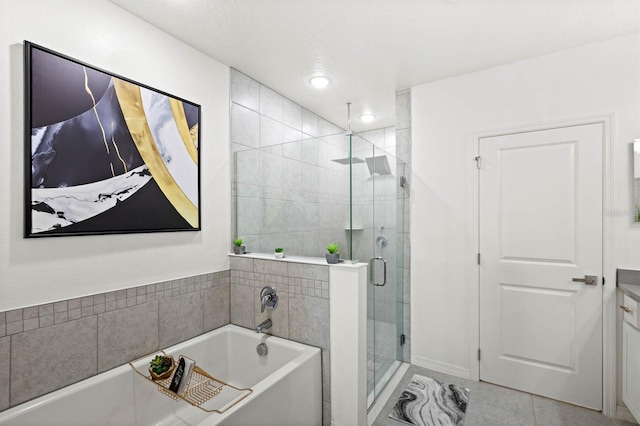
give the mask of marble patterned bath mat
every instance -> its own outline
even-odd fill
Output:
[[[402,393],[388,417],[409,424],[417,426],[462,426],[463,424],[469,398],[469,390],[453,384],[448,384],[423,376],[414,374],[407,387]]]

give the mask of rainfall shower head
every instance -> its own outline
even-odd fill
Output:
[[[337,163],[341,164],[346,165],[350,163],[348,156],[347,158],[332,159],[331,161],[337,162]],[[353,164],[363,163],[366,162],[362,159],[357,157],[353,157],[351,160],[352,165]]]
[[[366,158],[367,165],[371,176],[375,173],[382,175],[390,175],[391,171],[388,160],[386,155],[371,157]]]
[[[375,172],[379,175],[391,175],[391,171],[388,160],[387,155],[382,156],[368,157],[366,161],[370,175],[373,176]],[[350,159],[347,157],[345,158],[340,158],[330,160],[340,164],[347,165],[350,163]],[[351,164],[365,163],[365,160],[358,157],[353,157],[351,160]]]

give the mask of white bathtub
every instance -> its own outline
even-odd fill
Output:
[[[229,325],[164,350],[176,357],[181,354],[196,360],[199,366],[216,378],[240,388],[250,387],[254,390],[249,396],[222,414],[210,414],[181,401],[175,402],[159,392],[154,384],[136,374],[128,364],[103,373],[0,413],[0,424],[15,425],[139,425],[238,425],[283,426],[322,425],[321,355],[319,349],[283,339],[254,332],[234,325]],[[257,355],[256,346],[264,341],[270,350],[263,358]],[[144,359],[134,364],[143,372],[149,360]]]

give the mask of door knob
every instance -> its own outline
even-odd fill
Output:
[[[572,281],[575,282],[582,282],[588,285],[597,285],[598,280],[598,276],[590,275],[585,275],[584,278],[573,278]]]

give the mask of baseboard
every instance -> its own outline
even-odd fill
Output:
[[[448,374],[454,376],[465,379],[470,379],[470,370],[459,366],[435,360],[420,356],[411,356],[411,364],[421,367],[433,370],[444,374]]]
[[[633,424],[638,424],[638,421],[636,420],[631,412],[626,406],[622,405],[617,405],[615,418],[618,419],[626,421]]]

